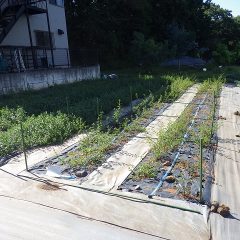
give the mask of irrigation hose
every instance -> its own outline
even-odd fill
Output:
[[[148,195],[148,198],[152,198],[156,193],[162,186],[165,180],[169,174],[173,169],[180,155],[180,150],[183,145],[186,141],[189,135],[188,134],[188,133],[192,128],[194,124],[196,118],[206,99],[208,95],[207,93],[204,98],[198,107],[193,118],[191,122],[191,124],[188,128],[185,134],[184,135],[183,141],[181,143],[177,153],[170,167],[162,177],[159,182],[155,189]]]

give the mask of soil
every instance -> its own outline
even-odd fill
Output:
[[[94,171],[103,163],[113,154],[116,152],[121,150],[125,143],[126,143],[131,139],[136,136],[137,132],[135,132],[131,133],[123,134],[124,137],[114,139],[113,144],[111,148],[106,154],[105,156],[98,164],[85,167],[77,167],[73,168],[68,165],[64,164],[63,165],[63,160],[67,158],[72,152],[76,151],[79,145],[80,144],[75,144],[60,155],[48,159],[40,162],[34,165],[30,170],[32,173],[40,175],[45,175],[47,172],[47,168],[50,166],[55,166],[60,168],[58,169],[61,169],[62,174],[70,176],[69,179],[76,179],[80,181],[80,183],[84,182],[90,174]],[[162,105],[160,109],[158,108],[153,109],[153,113],[150,117],[143,120],[140,124],[141,126],[145,128],[161,114],[163,113],[166,108],[171,104],[167,103]],[[81,171],[85,171],[87,174],[86,173],[84,177],[79,177],[78,172],[83,172]],[[128,114],[132,113],[130,108],[128,108],[128,109]],[[125,117],[127,112],[124,108]]]
[[[151,151],[135,170],[123,183],[119,188],[119,190],[136,192],[149,195],[156,187],[169,168],[178,152],[179,150],[180,154],[179,157],[173,169],[167,178],[163,183],[162,187],[157,191],[156,195],[165,198],[188,200],[192,202],[198,202],[199,200],[200,185],[199,162],[199,151],[200,153],[199,143],[191,140],[191,132],[190,136],[184,144],[175,149],[170,152],[166,153],[158,159],[156,166],[157,176],[154,178],[136,179],[135,174],[139,167],[153,158],[153,154]],[[213,134],[212,138],[207,146],[204,147],[203,152],[203,198],[205,202],[210,202],[210,190],[213,176],[211,175],[214,161],[215,148],[217,140],[216,134]],[[199,127],[211,114],[211,108],[213,104],[213,96],[207,95],[206,99],[199,112],[194,122],[193,131],[199,135]],[[192,114],[194,117],[196,110],[206,95],[204,94],[198,94],[194,99],[191,105],[193,106],[192,110]],[[216,112],[215,121],[218,114]],[[136,186],[140,187],[136,191]],[[165,163],[170,162],[170,165]]]
[[[60,190],[60,186],[54,183],[55,184],[47,183],[43,183],[38,186],[38,187],[43,190],[50,191],[55,191]]]

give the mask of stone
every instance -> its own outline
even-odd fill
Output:
[[[219,203],[217,201],[213,201],[211,204],[211,206],[210,211],[216,213],[218,209],[219,205]]]
[[[134,190],[130,189],[122,189],[122,192],[132,192]]]
[[[174,183],[176,179],[173,175],[166,177],[165,181],[168,183]]]
[[[233,113],[235,114],[233,115],[240,116],[240,112],[238,111],[237,111]]]
[[[82,178],[87,176],[88,174],[89,173],[85,170],[81,170],[83,171],[78,171],[75,173],[76,177]]]
[[[169,161],[165,161],[163,164],[164,167],[168,167],[171,166],[171,162]]]
[[[227,120],[226,117],[220,116],[217,118],[220,120]]]
[[[135,190],[138,190],[139,191],[143,189],[139,186],[141,185],[137,185],[135,188]]]
[[[198,196],[200,190],[199,187],[199,182],[195,181],[191,186],[191,194],[194,196]]]
[[[180,177],[181,175],[181,171],[178,167],[176,170],[175,168],[174,175],[176,177]]]
[[[222,205],[218,207],[217,211],[220,215],[224,217],[228,217],[230,214],[230,208],[227,206],[223,204]]]

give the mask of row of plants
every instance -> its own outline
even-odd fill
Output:
[[[144,132],[149,119],[154,115],[154,111],[161,108],[164,101],[172,101],[179,97],[184,91],[194,84],[194,81],[189,78],[184,78],[181,76],[165,76],[171,84],[154,96],[151,92],[149,96],[143,99],[140,104],[133,108],[132,115],[119,120],[121,108],[118,104],[118,106],[113,113],[115,125],[106,128],[102,125],[101,116],[100,117],[98,123],[90,132],[80,145],[75,151],[69,153],[67,157],[63,161],[63,163],[75,168],[93,168],[105,161],[106,157],[114,152],[132,137],[141,132]]]
[[[145,75],[130,74],[129,76],[124,75],[112,80],[106,79],[102,79],[91,81],[83,81],[74,83],[67,85],[60,85],[37,91],[24,92],[5,96],[0,96],[0,109],[6,108],[16,110],[18,107],[23,109],[27,116],[38,115],[46,112],[55,114],[59,111],[67,114],[71,114],[77,117],[80,117],[88,124],[95,122],[99,114],[97,109],[105,113],[110,112],[116,105],[119,100],[123,106],[128,105],[130,101],[138,98],[142,98],[150,92],[154,93],[161,89],[163,85],[167,85],[168,83],[164,76],[157,75],[149,77]]]
[[[174,196],[168,193],[174,193],[179,194],[186,198],[190,197],[194,187],[198,190],[199,184],[199,180],[195,180],[199,178],[199,140],[202,138],[204,157],[203,171],[205,175],[208,174],[209,166],[211,163],[209,155],[213,154],[211,149],[211,140],[213,132],[216,130],[215,111],[215,104],[225,78],[221,76],[220,77],[206,80],[200,86],[198,94],[192,102],[175,122],[169,125],[167,129],[163,129],[159,133],[157,142],[154,144],[151,152],[145,160],[141,163],[128,180],[131,181],[130,185],[126,184],[124,186],[129,186],[138,184],[145,179],[160,179],[172,163],[173,159],[179,149],[181,149],[180,159],[176,162],[173,170],[169,175],[169,184],[164,182],[160,192],[163,192],[163,196]],[[200,110],[199,115],[195,120],[192,128],[189,130],[190,123],[196,111],[197,107],[203,99],[206,99]],[[183,143],[183,139],[186,131],[188,134],[187,142]]]
[[[20,152],[22,150],[21,131],[20,123],[24,130],[25,144],[27,149],[54,144],[60,143],[72,136],[87,130],[91,123],[96,121],[99,113],[104,114],[112,110],[120,101],[122,105],[126,105],[133,100],[137,98],[144,98],[144,96],[149,94],[150,88],[152,86],[154,94],[161,89],[164,89],[169,83],[164,78],[141,76],[132,75],[131,77],[124,77],[112,80],[107,80],[85,81],[63,86],[56,86],[52,88],[34,92],[27,92],[6,96],[0,96],[0,158]]]
[[[57,106],[52,107],[49,112],[46,112],[44,106],[46,99],[49,101],[54,100],[52,104],[57,102],[65,98],[61,96],[65,90],[63,86],[57,86],[51,90],[43,90],[39,92],[23,93],[12,96],[3,96],[0,105],[5,105],[0,110],[0,158],[22,151],[21,130],[20,124],[22,124],[24,130],[25,144],[27,149],[61,143],[75,134],[85,131],[92,131],[92,126],[84,121],[84,114],[75,114],[70,103],[70,99],[56,112]],[[142,99],[141,103],[138,108],[134,108],[135,113],[141,112],[141,106],[148,105],[151,98],[147,97],[151,88],[152,88],[151,94],[152,98],[156,98],[160,92],[165,90],[168,85],[174,85],[176,81],[172,81],[170,77],[175,78],[181,83],[182,77],[170,76],[155,77],[150,75],[139,75],[136,82],[132,76],[131,80],[117,80],[100,80],[77,83],[65,87],[71,91],[71,98],[76,97],[78,87],[83,90],[86,86],[90,87],[88,100],[93,103],[91,112],[88,108],[89,103],[84,106],[84,101],[76,102],[80,108],[84,109],[85,113],[95,112],[90,115],[96,121],[102,115],[115,108],[114,112],[115,124],[116,126],[119,116],[119,105],[123,106],[135,99]],[[21,107],[11,108],[11,106],[16,106],[17,102]],[[96,120],[93,115],[98,113]],[[126,120],[123,124],[128,125]],[[118,85],[122,82],[123,86]],[[116,85],[113,90],[114,83]],[[130,129],[133,127],[125,127]],[[81,91],[78,96],[81,96]],[[100,88],[99,83],[102,84]],[[98,98],[95,96],[101,96]]]
[[[25,148],[28,149],[34,148],[40,146],[46,146],[50,144],[58,143],[62,143],[66,139],[78,132],[83,132],[85,128],[85,125],[81,119],[73,116],[69,116],[64,113],[59,112],[56,114],[52,114],[44,113],[37,116],[33,115],[24,119],[23,117],[21,121],[16,121],[16,124],[12,127],[5,131],[0,132],[0,159],[21,152],[23,148],[22,143],[22,136],[21,123],[23,127],[24,133]]]

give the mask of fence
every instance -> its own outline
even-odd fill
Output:
[[[28,70],[43,69],[64,68],[77,67],[75,66],[84,67],[98,65],[98,53],[96,50],[82,49],[76,49],[72,50],[65,48],[56,48],[52,50],[48,48],[30,47],[1,46],[0,49],[0,72],[24,72]]]

